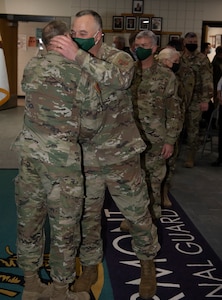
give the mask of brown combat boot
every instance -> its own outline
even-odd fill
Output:
[[[25,283],[22,296],[22,300],[29,300],[50,299],[51,289],[51,285],[48,285],[44,284],[41,282],[37,272],[25,272],[24,277]]]
[[[155,265],[153,260],[142,260],[140,261],[141,267],[141,281],[139,287],[139,294],[142,299],[149,299],[153,297],[156,293],[156,285],[157,287],[156,278],[156,272]]]
[[[172,206],[172,202],[170,200],[168,196],[169,186],[166,184],[164,184],[162,191],[162,205],[164,208],[168,208]]]
[[[121,222],[120,226],[120,230],[124,232],[129,232],[130,230],[130,226],[129,222],[125,219]]]
[[[83,271],[79,278],[75,281],[71,288],[72,291],[75,292],[83,292],[81,291],[89,292],[91,288],[92,285],[95,284],[98,278],[98,266],[96,265],[92,265],[88,266],[85,266],[83,267]]]
[[[186,162],[185,160],[184,167],[188,168],[192,168],[194,167],[194,163],[195,153],[193,151],[189,151],[187,155]]]
[[[54,282],[52,285],[53,285],[52,292],[50,299],[51,300],[90,300],[90,295],[86,292],[74,293],[70,291],[69,292],[69,288],[68,284]]]

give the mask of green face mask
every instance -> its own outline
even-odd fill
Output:
[[[99,31],[97,31],[95,35],[91,38],[85,38],[87,39],[79,38],[72,38],[74,42],[76,42],[79,47],[80,48],[85,51],[88,51],[89,50],[96,44],[94,39]]]
[[[92,48],[95,44],[94,37],[85,39],[81,38],[73,38],[73,41],[76,42],[76,43],[79,47],[80,48],[83,50],[87,51]]]
[[[139,60],[144,60],[149,57],[152,53],[152,49],[151,48],[147,49],[141,47],[137,47],[139,48],[136,48],[136,54]]]

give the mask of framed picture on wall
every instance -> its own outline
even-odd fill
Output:
[[[152,17],[151,20],[151,30],[154,31],[161,31],[162,29],[162,18],[160,17]]]
[[[157,46],[160,47],[161,47],[161,35],[157,34],[156,33],[157,41]]]
[[[138,23],[138,30],[149,30],[150,26],[150,18],[146,17],[147,18],[141,17],[140,16]]]
[[[122,16],[113,16],[113,20],[112,27],[113,30],[120,30],[120,31],[124,29],[124,17]]]
[[[102,36],[102,41],[105,42],[105,33],[103,31]]]
[[[144,8],[144,0],[133,0],[132,3],[132,13],[135,14],[143,14]]]
[[[126,17],[125,22],[125,29],[128,30],[134,30],[132,31],[136,30],[136,27],[137,23],[136,25],[137,18],[135,17]]]
[[[222,41],[222,37],[221,39],[222,35],[218,34],[217,33],[215,37],[217,38],[215,38],[216,42],[216,47],[220,46]]]
[[[210,36],[211,38],[211,44],[213,48],[216,48],[216,36]]]
[[[180,39],[180,35],[169,35],[169,41],[174,40],[179,40]]]

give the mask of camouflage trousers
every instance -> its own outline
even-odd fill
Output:
[[[155,257],[160,247],[158,241],[157,230],[152,221],[148,208],[149,201],[144,174],[140,166],[140,156],[136,154],[135,157],[119,164],[115,165],[100,165],[96,157],[92,157],[92,152],[83,151],[84,159],[84,171],[86,178],[86,197],[82,225],[82,243],[80,249],[80,260],[83,265],[95,265],[102,261],[103,257],[103,247],[101,235],[101,214],[104,202],[105,192],[107,187],[112,197],[123,216],[131,223],[132,248],[139,259],[151,259]]]
[[[35,159],[25,157],[21,157],[20,162],[19,173],[15,182],[17,213],[17,253],[18,265],[25,271],[36,271],[42,266],[44,253],[45,239],[44,225],[48,214],[50,229],[50,249],[49,262],[51,270],[51,276],[53,280],[60,282],[68,283],[73,281],[75,276],[75,258],[80,242],[80,219],[82,214],[83,200],[83,177],[80,170],[75,171],[72,165],[68,167],[62,167],[44,164]]]
[[[177,140],[174,146],[174,151],[172,155],[169,159],[166,160],[166,173],[165,177],[163,181],[163,184],[165,184],[170,187],[172,179],[175,173],[176,163],[178,157],[179,151],[179,140]]]
[[[141,160],[142,168],[145,170],[146,174],[146,179],[151,203],[150,204],[150,211],[152,216],[157,219],[161,217],[161,188],[162,182],[166,174],[166,160],[162,157],[161,153],[163,145],[163,141],[162,143],[152,143],[152,148],[147,151],[143,152],[141,155]]]
[[[185,126],[187,134],[187,149],[190,151],[195,153],[199,148],[200,144],[200,140],[199,125],[202,115],[202,113],[199,107],[199,104],[197,103],[192,103],[188,108],[185,118]]]

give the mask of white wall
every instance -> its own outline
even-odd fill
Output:
[[[112,17],[120,15],[123,13],[132,13],[132,0],[63,0],[28,0],[0,0],[0,13],[5,14],[41,15],[44,16],[64,16],[73,17],[78,10],[85,9],[92,9],[97,11],[103,18],[103,26],[105,30],[112,30]],[[196,32],[200,40],[201,37],[202,27],[202,21],[221,21],[222,4],[222,0],[144,0],[144,14],[152,14],[155,16],[163,18],[163,24],[162,31],[177,32],[181,32],[183,36],[187,31],[192,31]],[[110,44],[115,33],[109,33],[105,35],[105,41]],[[162,36],[162,46],[165,46],[168,40],[168,36]],[[126,40],[129,34],[125,34]]]
[[[65,16],[70,16],[71,12],[72,1],[73,2],[79,2],[75,0],[37,0],[39,1],[33,0],[0,0],[0,9],[1,13],[13,14],[34,15],[43,15],[48,16],[46,15]]]
[[[132,12],[132,0],[70,0],[37,0],[0,0],[0,9],[1,13],[14,14],[42,15],[63,16],[73,16],[78,10],[88,8],[93,9],[100,13],[103,19],[104,25],[104,29],[112,29],[112,16]],[[144,14],[152,14],[163,18],[163,31],[178,31],[184,34],[189,31],[193,31],[201,35],[202,20],[221,21],[222,1],[220,0],[151,0],[144,0]]]
[[[36,35],[36,28],[41,28],[41,29],[48,23],[40,22],[18,22],[18,78],[17,76],[18,80],[17,92],[19,96],[24,95],[24,93],[21,89],[21,82],[23,74],[24,67],[25,67],[27,63],[32,57],[37,55],[39,50],[37,46],[35,47],[29,47],[29,42],[28,44],[29,37],[35,37]]]
[[[221,44],[222,28],[212,27],[208,27],[207,30],[207,42],[211,43],[212,48],[211,49],[211,53],[207,55],[211,62],[212,61],[215,55],[215,53],[216,47],[220,45]],[[217,41],[216,36],[220,37],[220,42]]]

